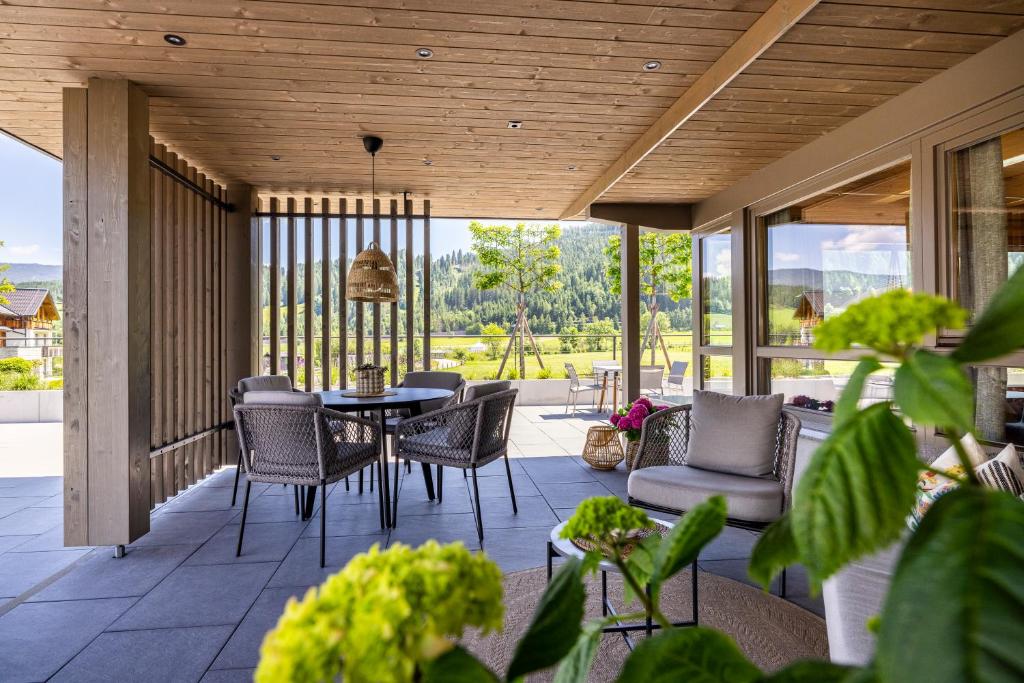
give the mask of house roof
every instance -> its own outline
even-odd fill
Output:
[[[52,319],[57,319],[56,309],[48,290],[32,288],[19,288],[2,296],[9,302],[5,305],[0,305],[0,315],[19,317],[29,317],[37,315],[44,306],[48,309]]]
[[[805,320],[816,319],[820,319],[824,317],[824,299],[822,290],[808,290],[803,292],[800,296],[797,309],[794,315],[795,319]]]

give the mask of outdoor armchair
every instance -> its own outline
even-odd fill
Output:
[[[376,462],[379,470],[380,434],[379,427],[375,422],[323,408],[318,395],[299,392],[256,392],[247,392],[243,403],[234,407],[235,422],[247,477],[236,555],[240,556],[252,481],[321,488],[320,521],[320,567],[325,566],[325,545],[327,484],[333,483]],[[384,528],[384,508],[383,487],[378,487],[381,528]]]
[[[479,540],[484,539],[477,474],[478,468],[504,456],[513,512],[518,513],[507,451],[508,437],[517,390],[513,389],[494,393],[399,422],[396,431],[395,494],[392,520],[397,521],[399,458],[437,465],[438,502],[441,502],[443,467],[452,467],[471,471],[472,475],[475,518]]]
[[[565,410],[568,414],[571,402],[573,416],[576,412],[578,393],[587,391],[591,392],[592,406],[596,400],[596,392],[602,387],[598,382],[586,383],[581,382],[580,378],[573,364],[567,361],[564,365],[568,377],[570,381]]]
[[[684,391],[685,374],[688,367],[688,362],[684,361],[674,361],[671,365],[669,374],[666,382],[668,386],[678,388],[679,391]]]
[[[703,423],[695,424],[692,405],[674,406],[652,414],[643,421],[638,451],[630,472],[627,487],[630,503],[644,508],[676,514],[682,514],[712,496],[720,494],[726,498],[728,510],[727,525],[750,530],[762,530],[781,516],[791,504],[795,462],[800,423],[797,417],[781,409],[781,397],[777,406],[761,405],[742,409],[744,399],[767,399],[775,397],[726,397],[741,407],[725,419],[718,418],[724,411],[707,410]],[[770,442],[753,446],[758,449],[763,446],[768,456],[763,470],[744,470],[750,463],[743,441],[757,429],[758,417]],[[695,454],[691,448],[699,428],[736,444],[738,449],[731,452],[724,448],[716,458],[705,453]],[[748,412],[750,420],[736,420],[735,415]],[[695,399],[701,400],[713,392],[697,392]],[[785,595],[785,573],[780,591]]]

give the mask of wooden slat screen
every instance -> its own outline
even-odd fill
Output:
[[[390,367],[390,382],[397,383],[406,372],[419,368],[429,369],[429,335],[425,335],[419,356],[415,337],[422,335],[425,320],[429,321],[428,270],[423,255],[416,255],[416,239],[421,238],[421,248],[429,255],[428,202],[424,202],[422,213],[416,213],[413,200],[389,200],[382,214],[380,199],[371,203],[374,213],[366,213],[364,199],[272,197],[261,201],[261,240],[270,241],[269,261],[257,265],[262,271],[257,281],[270,280],[269,293],[261,294],[260,309],[269,311],[268,321],[261,314],[261,349],[270,349],[269,362],[263,364],[264,373],[289,375],[294,386],[310,391],[349,387],[352,368],[369,360],[382,361]],[[364,304],[348,301],[345,283],[351,260],[373,240],[390,256],[399,273],[400,288],[399,301],[388,306],[386,316],[380,304]],[[280,247],[279,223],[288,225],[287,254]],[[275,362],[280,348],[287,348],[289,360],[286,368]],[[305,241],[300,248],[294,236],[300,233]],[[404,220],[405,231],[398,228]]]
[[[151,500],[155,506],[234,459],[226,458],[225,433],[221,427],[229,418],[224,358],[226,333],[224,325],[225,278],[223,264],[227,254],[225,243],[225,190],[161,145],[151,144],[151,157],[195,184],[192,188],[154,165],[150,165],[152,238],[151,353],[153,373],[151,407]]]

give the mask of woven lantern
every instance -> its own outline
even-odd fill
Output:
[[[357,255],[352,264],[347,279],[347,298],[353,301],[372,303],[396,302],[398,298],[398,285],[396,272],[390,259],[375,242],[371,242],[368,247]]]

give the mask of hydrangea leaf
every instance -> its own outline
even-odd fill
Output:
[[[792,533],[801,561],[807,567],[813,586],[827,578],[849,561],[886,546],[898,538],[905,528],[904,520],[914,501],[919,463],[916,457],[916,445],[913,435],[901,420],[892,413],[890,403],[879,403],[862,410],[836,428],[814,453],[797,488],[790,514]]]
[[[952,683],[956,681],[986,681],[994,683],[1024,681],[1024,502],[1005,492],[965,486],[940,498],[931,508],[904,551],[897,566],[883,610],[876,662],[881,681]]]
[[[602,636],[602,625],[600,621],[588,623],[584,628],[570,652],[561,662],[554,678],[554,683],[586,683],[598,647]]]
[[[639,585],[646,585],[652,576],[660,544],[663,540],[662,536],[656,534],[647,537],[637,544],[633,551],[626,560],[626,566]],[[631,604],[638,598],[629,582],[623,582],[623,599],[626,604]]]
[[[791,520],[788,513],[769,526],[760,536],[753,550],[748,570],[749,576],[767,591],[775,577],[786,567],[798,561],[798,551],[792,535]]]
[[[460,646],[456,646],[424,666],[421,679],[422,683],[498,683],[499,678],[470,653]]]
[[[681,681],[699,681],[703,683],[752,683],[761,679],[761,673],[743,654],[731,639],[721,632],[701,627],[690,627],[661,631],[652,637],[643,640],[628,657],[617,683],[677,683]]]
[[[982,314],[974,323],[958,349],[953,354],[954,358],[962,363],[975,363],[995,358],[1017,350],[1024,345],[1024,318],[1021,314],[1024,309],[1024,268],[1019,268],[995,294]]]
[[[861,359],[855,368],[835,405],[834,414],[834,425],[837,426],[856,414],[859,400],[863,392],[864,385],[869,375],[882,368],[878,359],[872,356],[868,356]]]
[[[541,598],[527,631],[517,646],[507,673],[507,679],[511,681],[532,672],[551,667],[560,661],[573,647],[581,631],[581,623],[584,613],[585,591],[582,579],[582,564],[577,558],[570,558],[556,573]]]
[[[973,429],[973,414],[974,410],[973,389],[968,378],[956,360],[924,350],[917,350],[904,361],[895,374],[894,399],[904,414],[917,424],[954,428],[963,434]]]
[[[716,495],[686,512],[659,545],[650,581],[652,592],[655,597],[659,594],[661,584],[673,576],[696,559],[700,550],[720,533],[725,524],[727,513],[726,499],[722,496]]]

